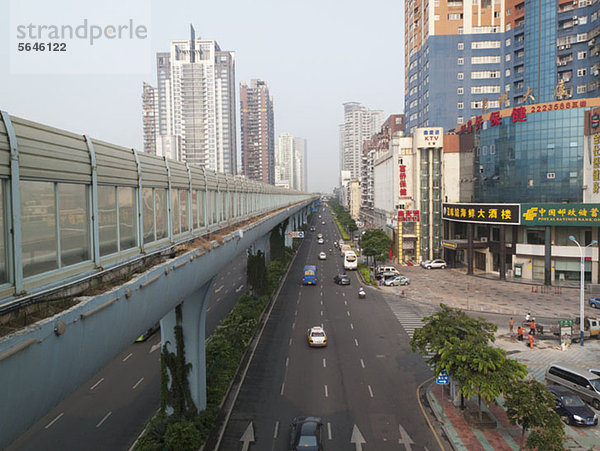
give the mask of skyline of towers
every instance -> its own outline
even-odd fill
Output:
[[[295,137],[290,133],[284,132],[279,135],[275,158],[275,184],[303,191],[307,190],[307,146],[306,139],[299,137]]]
[[[249,87],[243,80],[240,84],[241,147],[242,174],[248,178],[265,183],[275,184],[275,148],[273,100],[266,81],[258,79],[252,79]]]
[[[235,54],[231,51],[222,51],[215,40],[205,39],[196,39],[194,27],[190,25],[190,40],[173,40],[170,44],[170,52],[157,52],[157,88],[144,83],[143,97],[144,151],[193,164],[199,164],[220,172],[237,174],[237,156],[235,88]]]

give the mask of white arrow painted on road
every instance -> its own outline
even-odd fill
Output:
[[[353,428],[352,435],[350,441],[350,443],[354,443],[356,451],[362,451],[362,444],[366,442],[364,438],[356,425],[354,425]]]
[[[249,448],[249,444],[255,442],[254,435],[253,426],[252,422],[250,422],[240,440],[243,444],[242,449],[242,451],[247,451]]]
[[[241,285],[236,289],[236,293],[237,293],[243,289],[243,285]]]
[[[404,444],[405,447],[407,451],[411,451],[411,445],[415,443],[412,440],[409,435],[401,425],[399,425],[399,430],[401,437],[399,440],[399,443]]]
[[[222,285],[216,289],[215,292],[216,293],[220,292],[224,287],[224,285]]]
[[[150,354],[151,353],[161,348],[161,343],[159,343],[157,344],[152,346],[150,350]]]

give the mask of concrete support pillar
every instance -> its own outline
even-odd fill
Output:
[[[269,239],[270,235],[268,234],[258,239],[252,244],[251,251],[254,255],[260,250],[265,256],[265,264],[268,264],[270,261],[270,248]]]
[[[545,229],[544,264],[544,285],[550,286],[552,283],[551,260],[552,239],[551,232],[551,227],[546,225]]]
[[[500,280],[506,280],[506,260],[505,225],[500,225],[499,236],[500,245],[499,254],[499,276]]]
[[[191,363],[191,369],[188,375],[188,380],[191,397],[198,411],[205,410],[207,405],[206,390],[205,330],[206,311],[212,290],[213,278],[191,296],[187,298],[180,304],[181,314],[179,318],[176,311],[177,307],[161,319],[161,341],[163,348],[166,343],[168,352],[177,353],[177,344],[174,329],[176,325],[181,325],[183,332],[183,340],[185,355],[185,363]],[[172,411],[170,405],[167,412]]]
[[[473,275],[473,223],[467,223],[467,275]]]
[[[291,247],[293,243],[293,239],[288,236],[289,232],[297,230],[295,228],[295,217],[290,217],[285,228],[284,235],[284,243],[286,247]]]

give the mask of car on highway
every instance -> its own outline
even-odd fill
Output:
[[[410,284],[410,280],[408,277],[400,275],[395,275],[397,276],[390,277],[384,280],[384,285],[387,286],[399,286],[406,285]]]
[[[318,244],[323,244],[324,242],[323,238],[319,238],[317,241]]]
[[[311,226],[310,229],[311,232],[314,232],[316,230],[315,226]]]
[[[326,260],[327,258],[327,256],[325,252],[320,252],[319,255],[319,260]]]
[[[598,417],[590,407],[578,396],[565,387],[557,386],[549,386],[548,389],[554,395],[555,401],[555,410],[561,418],[565,419],[570,425],[591,426],[598,424]]]
[[[321,326],[314,326],[307,330],[307,335],[308,345],[311,347],[322,347],[327,346],[327,336],[324,330]]]
[[[134,341],[137,342],[143,342],[150,338],[154,333],[160,329],[160,323],[155,323],[154,325],[147,330]]]
[[[593,308],[600,308],[600,297],[594,297],[589,299],[589,305]]]
[[[421,266],[426,269],[445,269],[447,265],[444,259],[435,259],[433,260],[426,260],[422,262],[421,261]]]
[[[322,239],[323,238],[323,234],[322,233],[318,233],[317,236],[318,239]]]
[[[345,274],[339,274],[333,277],[334,282],[339,285],[350,285],[350,278]]]
[[[292,422],[290,430],[290,451],[323,451],[322,438],[322,429],[323,425],[320,418],[316,417],[296,417]]]

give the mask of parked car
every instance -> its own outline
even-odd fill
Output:
[[[319,260],[326,260],[327,258],[327,256],[325,252],[320,252],[319,255]]]
[[[380,280],[382,279],[385,283],[385,281],[398,276],[399,274],[396,272],[384,272],[376,275],[376,279]]]
[[[322,427],[323,425],[320,418],[316,417],[297,417],[292,421],[290,433],[290,451],[299,451],[303,450],[308,451],[322,451],[323,449],[321,435],[322,437]]]
[[[559,386],[549,386],[548,388],[555,398],[555,409],[557,413],[571,425],[591,426],[599,424],[597,416],[591,408],[578,396],[566,388]]]
[[[591,372],[585,367],[581,367],[574,365],[556,363],[552,363],[546,371],[545,377],[546,383],[563,386],[580,396],[583,400],[593,405],[594,408],[600,410],[600,377],[596,374]]]
[[[350,278],[345,274],[339,274],[333,277],[334,282],[339,285],[350,285]]]
[[[447,265],[444,259],[436,259],[434,260],[426,260],[422,262],[421,261],[421,266],[426,269],[445,269]]]
[[[387,286],[399,286],[407,285],[410,283],[410,279],[407,277],[400,275],[395,275],[397,276],[390,277],[384,280],[384,285]]]
[[[594,297],[589,299],[589,305],[593,308],[600,308],[600,297]]]

